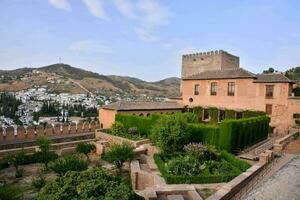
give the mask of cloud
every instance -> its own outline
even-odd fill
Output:
[[[91,14],[95,16],[96,17],[106,20],[109,20],[109,18],[106,12],[103,8],[101,1],[102,0],[82,0],[82,1],[86,6]]]
[[[82,41],[77,41],[71,44],[69,48],[73,51],[79,53],[89,54],[100,53],[109,53],[112,51],[111,48],[102,42],[101,41],[89,40],[80,40]]]
[[[139,38],[143,41],[149,42],[153,42],[157,38],[149,33],[152,29],[159,25],[167,24],[171,15],[170,10],[166,7],[160,4],[159,4],[157,0],[113,0],[114,4],[121,14],[127,18],[133,20],[137,22],[139,28],[135,28],[135,32]]]
[[[140,40],[146,42],[152,42],[156,41],[157,38],[148,32],[147,30],[139,28],[137,28],[136,27],[135,32]]]
[[[69,11],[71,10],[71,6],[68,1],[69,0],[49,0],[49,3],[53,6],[58,9],[60,9],[64,10]]]

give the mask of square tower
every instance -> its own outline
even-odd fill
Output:
[[[197,74],[204,71],[212,70],[233,69],[239,68],[239,57],[233,55],[226,52],[227,51],[220,50],[218,51],[203,52],[199,53],[183,55],[182,58],[182,71],[181,78],[185,78],[195,74]]]

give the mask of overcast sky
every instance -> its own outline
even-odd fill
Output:
[[[0,0],[0,69],[13,69],[21,67],[39,67],[59,62],[60,56],[63,63],[104,74],[125,75],[152,81],[172,76],[180,76],[182,54],[222,49],[240,57],[242,67],[253,72],[260,72],[269,66],[282,71],[300,64],[300,1],[276,0],[217,0],[213,1],[191,0]]]

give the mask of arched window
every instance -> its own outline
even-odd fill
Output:
[[[144,116],[143,113],[140,113],[139,117],[140,116]]]
[[[150,113],[146,113],[148,114],[145,116],[149,117],[150,115]]]
[[[134,113],[131,115],[135,116],[137,114]]]

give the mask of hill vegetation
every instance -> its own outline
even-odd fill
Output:
[[[113,93],[127,93],[139,95],[140,94],[146,94],[150,96],[175,96],[179,94],[180,79],[175,77],[162,80],[155,82],[149,82],[141,80],[137,78],[124,76],[118,76],[112,75],[108,76],[70,66],[70,65],[60,63],[38,68],[21,68],[14,70],[0,70],[0,91],[6,90],[13,91],[20,90],[32,87],[34,85],[47,85],[51,91],[58,93],[62,92],[79,93],[86,93],[85,88],[86,89],[92,92],[96,92],[103,91]],[[33,70],[37,70],[44,73],[33,73]]]

